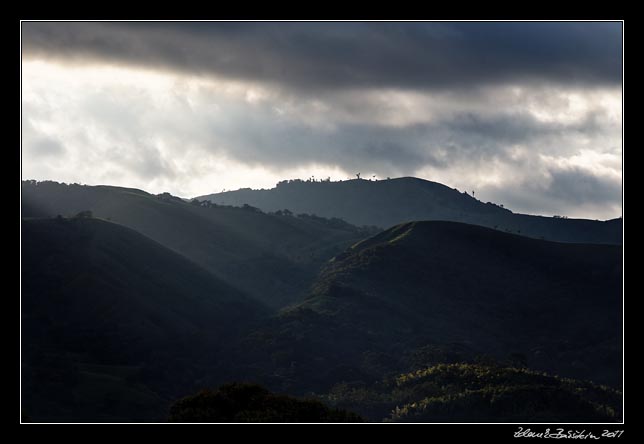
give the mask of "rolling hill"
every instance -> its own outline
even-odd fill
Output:
[[[131,228],[195,262],[219,278],[246,292],[268,306],[276,309],[298,300],[306,293],[321,264],[353,243],[376,232],[374,229],[359,228],[338,220],[332,220],[311,216],[298,216],[287,213],[266,214],[252,207],[234,208],[195,202],[190,203],[166,193],[156,196],[140,190],[107,186],[93,186],[69,185],[52,182],[22,181],[22,205],[23,217],[38,217],[73,216],[82,211],[91,211],[93,215]]]
[[[441,364],[396,376],[367,387],[352,387],[346,384],[338,384],[325,398],[334,405],[355,410],[370,418],[387,422],[510,422],[519,423],[550,422],[618,422],[622,417],[622,393],[618,390],[588,382],[554,376],[521,368],[476,364],[455,363]]]
[[[271,362],[275,370],[262,380],[271,387],[294,390],[325,391],[335,382],[370,383],[385,375],[444,362],[498,362],[524,365],[554,374],[590,380],[620,387],[622,371],[622,323],[621,250],[620,246],[560,243],[538,240],[472,225],[449,222],[413,222],[399,225],[358,243],[330,261],[321,272],[308,299],[298,305],[285,309],[266,326],[247,337],[244,349],[255,362]]]
[[[26,220],[22,222],[22,294],[21,298],[22,380],[23,408],[35,421],[125,421],[162,419],[169,401],[194,386],[196,375],[206,373],[226,379],[231,377],[225,364],[228,349],[235,338],[267,315],[268,310],[250,297],[222,282],[192,262],[132,230],[119,225],[91,218]]]
[[[404,177],[387,180],[372,181],[359,179],[335,182],[307,182],[298,180],[280,182],[275,188],[267,190],[242,189],[197,197],[219,204],[240,206],[246,204],[268,211],[288,209],[296,213],[309,213],[325,217],[337,217],[356,225],[370,225],[386,228],[405,222],[420,220],[438,220],[459,222],[483,226],[536,238],[564,242],[622,244],[622,220],[597,221],[581,219],[572,219],[516,214],[493,203],[484,203],[467,194],[438,183],[411,177]]]
[[[269,214],[246,204],[235,208],[196,199],[189,202],[166,193],[156,196],[137,189],[27,181],[22,183],[22,401],[25,414],[37,421],[151,421],[167,417],[169,404],[180,396],[233,381],[257,382],[276,392],[302,396],[316,393],[371,420],[412,421],[519,418],[614,420],[618,416],[622,371],[622,249],[620,245],[548,241],[473,224],[445,221],[415,221],[400,223],[384,231],[308,214],[297,214],[281,209]],[[621,221],[597,222],[534,217],[564,225],[550,225],[558,236],[578,227],[577,236],[588,240],[602,231],[596,227],[621,227]],[[512,413],[516,406],[535,395],[542,395],[532,407]],[[408,201],[400,196],[402,209],[417,197],[410,191]],[[459,198],[449,198],[446,206],[459,207]],[[295,186],[336,186],[332,183],[308,183]],[[392,401],[401,408],[390,414]]]

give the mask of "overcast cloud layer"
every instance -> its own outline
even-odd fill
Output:
[[[242,187],[271,187],[280,179],[312,176],[345,179],[357,172],[380,177],[414,175],[475,192],[478,198],[504,204],[515,211],[605,219],[621,216],[622,143],[621,138],[621,23],[435,23],[23,23],[23,177],[86,183],[106,183],[189,196]]]

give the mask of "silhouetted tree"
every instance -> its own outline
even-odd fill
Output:
[[[178,401],[171,406],[168,422],[363,422],[362,418],[356,414],[342,410],[329,408],[319,401],[311,399],[299,399],[283,395],[277,395],[258,385],[245,383],[232,383],[221,386],[217,391],[203,390],[195,395],[186,397]]]

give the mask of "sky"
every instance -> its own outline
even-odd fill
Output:
[[[476,198],[501,204],[516,212],[597,219],[622,216],[622,22],[22,22],[21,27],[22,61],[22,179],[53,180],[69,183],[118,185],[188,197],[241,188],[271,188],[281,180],[299,178],[345,180],[356,175],[377,178],[415,176],[474,193]]]

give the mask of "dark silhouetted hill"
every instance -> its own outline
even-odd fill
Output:
[[[308,299],[296,306],[286,309],[267,326],[248,337],[244,349],[255,360],[271,361],[275,370],[263,380],[279,389],[324,391],[333,381],[368,383],[385,374],[442,362],[473,362],[489,359],[499,362],[515,362],[555,374],[620,386],[622,370],[622,283],[621,246],[559,243],[527,238],[472,225],[449,222],[412,222],[399,225],[355,245],[328,263],[319,276]]]
[[[438,220],[460,222],[483,226],[536,238],[564,242],[622,244],[622,220],[598,221],[579,219],[569,219],[517,214],[492,203],[484,203],[467,194],[438,183],[411,177],[405,177],[388,180],[352,180],[333,182],[283,181],[273,189],[261,190],[242,189],[198,197],[219,204],[240,206],[247,204],[269,212],[285,208],[297,213],[309,213],[325,217],[336,217],[357,225],[371,225],[386,228],[405,222],[420,220]]]
[[[211,274],[174,252],[126,227],[92,218],[26,220],[22,222],[22,406],[35,421],[115,421],[162,420],[169,401],[193,386],[199,374],[221,375],[224,381],[232,377],[225,366],[227,350],[235,337],[248,329],[269,311],[253,299],[215,278]]]
[[[588,243],[600,227],[621,232],[621,221],[602,222],[530,217],[559,236],[570,230],[587,243],[548,241],[496,230],[478,225],[444,221],[406,221],[383,231],[354,226],[340,219],[293,213],[283,209],[267,214],[252,206],[230,207],[197,200],[188,202],[165,193],[156,196],[134,189],[27,181],[22,184],[22,407],[33,421],[146,421],[165,418],[171,402],[183,394],[233,381],[256,381],[274,392],[301,395],[325,393],[349,403],[361,398],[361,406],[351,409],[373,420],[415,421],[482,419],[613,420],[621,414],[615,408],[620,392],[595,385],[604,383],[618,389],[622,384],[622,248],[618,245]],[[461,196],[444,200],[454,215],[462,205],[486,205],[441,185],[414,179],[386,180],[410,192],[393,194],[403,209],[418,204],[416,189],[428,186],[427,196]],[[288,418],[299,404],[279,401],[285,412],[268,412],[249,405],[240,409],[247,418]],[[369,190],[382,182],[352,181],[341,186],[367,190],[357,208],[376,208],[383,201],[368,199]],[[336,183],[295,183],[295,187],[337,187]],[[520,217],[490,204],[489,213]],[[415,382],[389,385],[403,373]],[[401,409],[389,416],[392,401]]]
[[[22,186],[22,205],[23,217],[39,217],[72,216],[86,210],[91,211],[94,217],[105,219],[131,228],[195,262],[219,278],[248,293],[270,307],[279,308],[301,298],[307,291],[321,264],[353,243],[377,231],[373,229],[361,229],[339,220],[330,220],[312,216],[296,216],[288,213],[266,214],[254,208],[234,208],[187,202],[166,193],[156,196],[140,190],[107,186],[91,186],[71,185],[49,182],[23,181]]]
[[[221,386],[217,391],[203,390],[194,395],[183,398],[172,405],[168,421],[172,422],[195,423],[213,423],[232,422],[245,423],[249,422],[260,423],[298,423],[363,422],[362,418],[356,414],[342,410],[329,408],[318,400],[310,399],[299,399],[284,395],[277,395],[256,384],[232,383]]]

